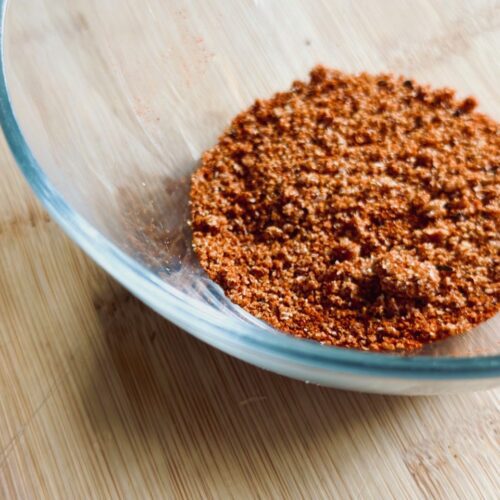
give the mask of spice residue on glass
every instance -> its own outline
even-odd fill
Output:
[[[308,83],[295,82],[290,91],[259,101],[236,117],[216,145],[203,155],[201,166],[192,177],[191,209],[194,249],[203,268],[224,290],[228,297],[247,311],[284,332],[332,345],[379,351],[414,350],[426,343],[461,333],[494,315],[499,309],[499,208],[500,124],[475,110],[475,99],[456,100],[453,89],[436,89],[390,75],[352,75],[316,66]]]

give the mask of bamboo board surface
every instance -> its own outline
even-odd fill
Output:
[[[57,228],[34,198],[14,164],[4,139],[0,137],[0,418],[0,497],[61,499],[124,498],[498,498],[500,449],[500,390],[443,397],[389,397],[351,393],[311,386],[257,369],[204,345],[149,310],[95,265]],[[498,28],[498,16],[477,23],[486,33]],[[450,33],[449,41],[442,39],[444,50],[452,53],[460,34]]]

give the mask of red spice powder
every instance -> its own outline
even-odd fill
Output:
[[[410,80],[389,75],[350,75],[316,66],[307,83],[295,82],[290,91],[259,101],[235,118],[216,146],[203,155],[200,168],[193,174],[191,190],[191,218],[194,249],[203,268],[235,303],[284,332],[328,344],[370,350],[414,350],[426,343],[461,333],[494,315],[499,309],[499,206],[500,124],[475,111],[475,99],[456,100],[453,89],[433,89]]]

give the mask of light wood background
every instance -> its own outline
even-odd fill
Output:
[[[500,459],[500,391],[431,398],[388,397],[350,393],[308,385],[259,370],[204,345],[150,311],[91,262],[46,215],[19,174],[0,133],[0,498],[32,499],[151,498],[500,498],[498,466]],[[461,34],[467,32],[472,48],[482,55],[498,26],[498,3],[484,0],[472,24],[466,15],[462,24],[452,25],[425,50],[410,44],[400,53],[386,40],[387,50],[379,51],[397,67],[415,74],[430,60],[440,75],[461,62],[453,55],[467,48]],[[373,26],[392,19],[386,13],[369,18],[363,32],[370,41]],[[426,14],[436,22],[435,3],[429,1],[416,22],[425,29]],[[494,78],[477,87],[483,97],[498,95]],[[369,8],[376,12],[373,2],[355,3],[361,15]],[[338,41],[349,48],[352,32],[341,30],[345,38]],[[390,33],[397,37],[400,27],[395,21]],[[464,73],[462,84],[466,90],[470,73]],[[35,28],[41,20],[31,15]],[[28,16],[30,1],[23,5]],[[138,2],[128,2],[140,11]],[[41,44],[34,38],[32,48]]]
[[[351,393],[311,386],[259,370],[202,344],[146,308],[96,266],[52,222],[32,196],[1,137],[0,144],[0,456],[0,498],[269,498],[499,498],[499,391],[429,398],[386,397]]]

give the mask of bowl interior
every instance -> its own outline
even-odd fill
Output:
[[[13,0],[8,3],[3,43],[5,71],[12,108],[29,147],[49,182],[72,208],[103,236],[170,286],[182,298],[191,297],[191,310],[211,310],[215,317],[232,317],[242,329],[251,323],[273,335],[280,335],[231,304],[218,287],[205,277],[191,251],[187,201],[189,178],[203,151],[212,145],[233,116],[255,100],[288,88],[294,79],[304,79],[312,65],[319,63],[349,71],[395,71],[435,85],[453,85],[462,95],[475,94],[483,110],[497,119],[500,115],[500,82],[498,11],[490,2],[467,1],[423,3],[407,1],[370,2],[287,0],[198,1],[178,0],[89,0],[81,3],[70,0]],[[469,335],[431,345],[417,356],[460,357],[496,356],[500,353],[498,316]],[[472,14],[479,6],[485,11],[478,21]],[[36,9],[38,16],[23,16],[26,9]]]

